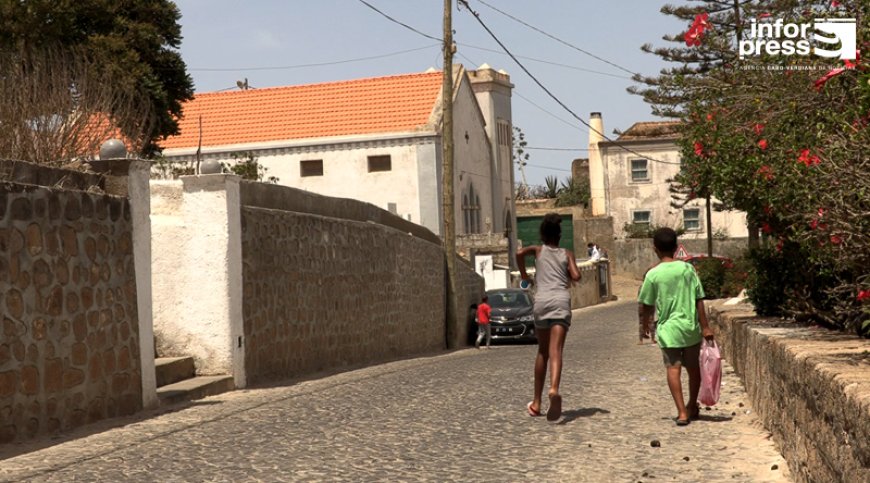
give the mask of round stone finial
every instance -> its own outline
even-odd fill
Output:
[[[215,160],[211,159],[202,162],[200,166],[200,174],[218,174],[222,172],[222,167],[221,163]]]
[[[125,159],[127,154],[126,146],[120,139],[111,139],[106,141],[101,145],[99,155],[101,160],[116,159]]]

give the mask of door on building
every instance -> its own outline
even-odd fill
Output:
[[[539,231],[543,216],[533,216],[529,217],[517,217],[517,237],[521,242],[523,247],[541,244]],[[574,251],[573,236],[573,221],[571,215],[562,215],[562,220],[561,224],[562,230],[562,235],[559,246]],[[534,266],[534,261],[531,257],[526,260],[526,265],[530,267]]]

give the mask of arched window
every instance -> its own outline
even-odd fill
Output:
[[[469,183],[467,192],[463,194],[462,203],[463,218],[465,233],[470,234],[480,233],[481,229],[480,204],[480,200],[479,196],[474,188],[472,183]]]
[[[462,206],[464,226],[463,224],[464,233],[469,233],[470,229],[470,213],[468,203],[468,195],[464,193],[463,198]]]
[[[480,233],[482,227],[481,223],[480,202],[479,196],[476,193],[474,196],[474,209],[473,211],[474,217],[475,233]]]

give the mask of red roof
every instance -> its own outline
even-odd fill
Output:
[[[412,131],[428,123],[441,89],[441,72],[432,72],[304,85],[197,94],[194,99],[183,104],[183,117],[179,120],[180,133],[159,143],[164,149],[196,148],[199,141],[199,119],[202,118],[202,147],[324,137]]]

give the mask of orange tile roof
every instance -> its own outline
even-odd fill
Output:
[[[648,121],[644,122],[637,122],[619,136],[616,140],[625,141],[650,139],[665,138],[676,138],[679,134],[678,129],[681,125],[681,121]]]
[[[337,136],[412,131],[427,123],[440,93],[442,74],[437,72],[360,79],[336,82],[224,92],[202,93],[183,105],[183,118],[179,121],[180,133],[159,143],[165,149],[197,147],[199,138],[199,119],[202,118],[202,147]]]

